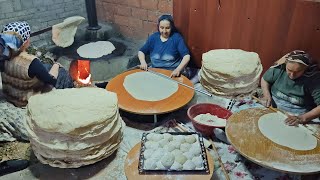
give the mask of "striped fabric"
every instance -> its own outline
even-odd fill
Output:
[[[27,105],[27,100],[28,102],[29,97],[35,94],[40,93],[44,85],[44,84],[39,81],[36,77],[32,78],[28,77],[28,69],[31,63],[36,57],[25,52],[21,52],[20,55],[11,60],[5,62],[5,70],[1,73],[3,89],[3,93],[6,97],[8,101],[19,107]]]

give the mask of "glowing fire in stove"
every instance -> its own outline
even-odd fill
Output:
[[[84,79],[80,78],[80,72],[78,69],[78,76],[76,77],[78,77],[77,81],[85,85],[90,85],[91,83],[91,75],[88,71],[86,67],[85,70],[88,74],[88,76]]]
[[[75,82],[76,87],[80,87],[89,86],[91,85],[92,79],[90,71],[90,61],[88,60],[76,60],[71,63],[69,71],[72,78]]]

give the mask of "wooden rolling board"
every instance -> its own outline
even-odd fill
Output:
[[[174,174],[174,172],[160,172],[156,174],[139,174],[138,165],[139,161],[139,157],[141,145],[141,143],[138,143],[130,150],[126,158],[125,163],[125,173],[128,180],[161,180],[170,179],[189,180],[201,179],[202,180],[211,179],[212,175],[213,175],[214,167],[213,159],[207,149],[206,152],[209,166],[210,174],[178,174]]]
[[[143,70],[135,69],[136,70],[131,70],[123,73],[113,78],[108,84],[106,88],[109,92],[110,91],[117,93],[118,97],[119,108],[125,111],[132,113],[143,115],[148,115],[161,114],[171,112],[180,108],[187,104],[192,98],[194,94],[194,90],[181,85],[179,85],[177,92],[165,99],[158,101],[148,101],[138,100],[131,96],[125,89],[123,85],[124,80],[126,76],[138,72],[143,72]],[[184,76],[180,76],[182,77],[172,78],[175,80],[190,86],[193,87],[192,83],[189,79]],[[170,76],[172,71],[162,69],[150,68],[151,70]]]
[[[315,173],[320,172],[320,144],[319,140],[316,148],[312,150],[302,151],[294,150],[290,148],[276,144],[264,136],[260,131],[258,127],[258,121],[261,116],[268,113],[274,113],[274,111],[267,109],[254,108],[241,111],[230,116],[227,122],[226,130],[226,134],[230,142],[239,153],[248,159],[264,167],[279,171],[288,173],[303,174],[311,174]]]

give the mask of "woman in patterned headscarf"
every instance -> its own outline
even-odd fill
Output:
[[[13,22],[4,26],[1,34],[0,35],[0,62],[2,65],[0,69],[1,73],[3,89],[3,93],[8,101],[19,107],[26,105],[30,96],[48,90],[48,87],[64,88],[73,87],[72,79],[66,70],[58,63],[52,65],[42,64],[37,57],[27,53],[26,50],[30,44],[30,25],[26,22]]]
[[[309,55],[303,51],[296,50],[287,54],[279,60],[276,64],[266,71],[261,80],[261,87],[263,91],[265,104],[267,107],[271,105],[291,114],[285,122],[289,125],[294,125],[307,123],[312,120],[320,117],[320,72],[316,65],[311,63],[312,61]]]

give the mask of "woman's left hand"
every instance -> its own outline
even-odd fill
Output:
[[[302,124],[304,122],[304,118],[303,120],[302,116],[288,116],[288,117],[285,121],[286,124],[290,126],[298,126],[298,124]]]
[[[175,77],[179,77],[180,75],[181,74],[179,70],[176,69],[171,73],[170,78]]]

